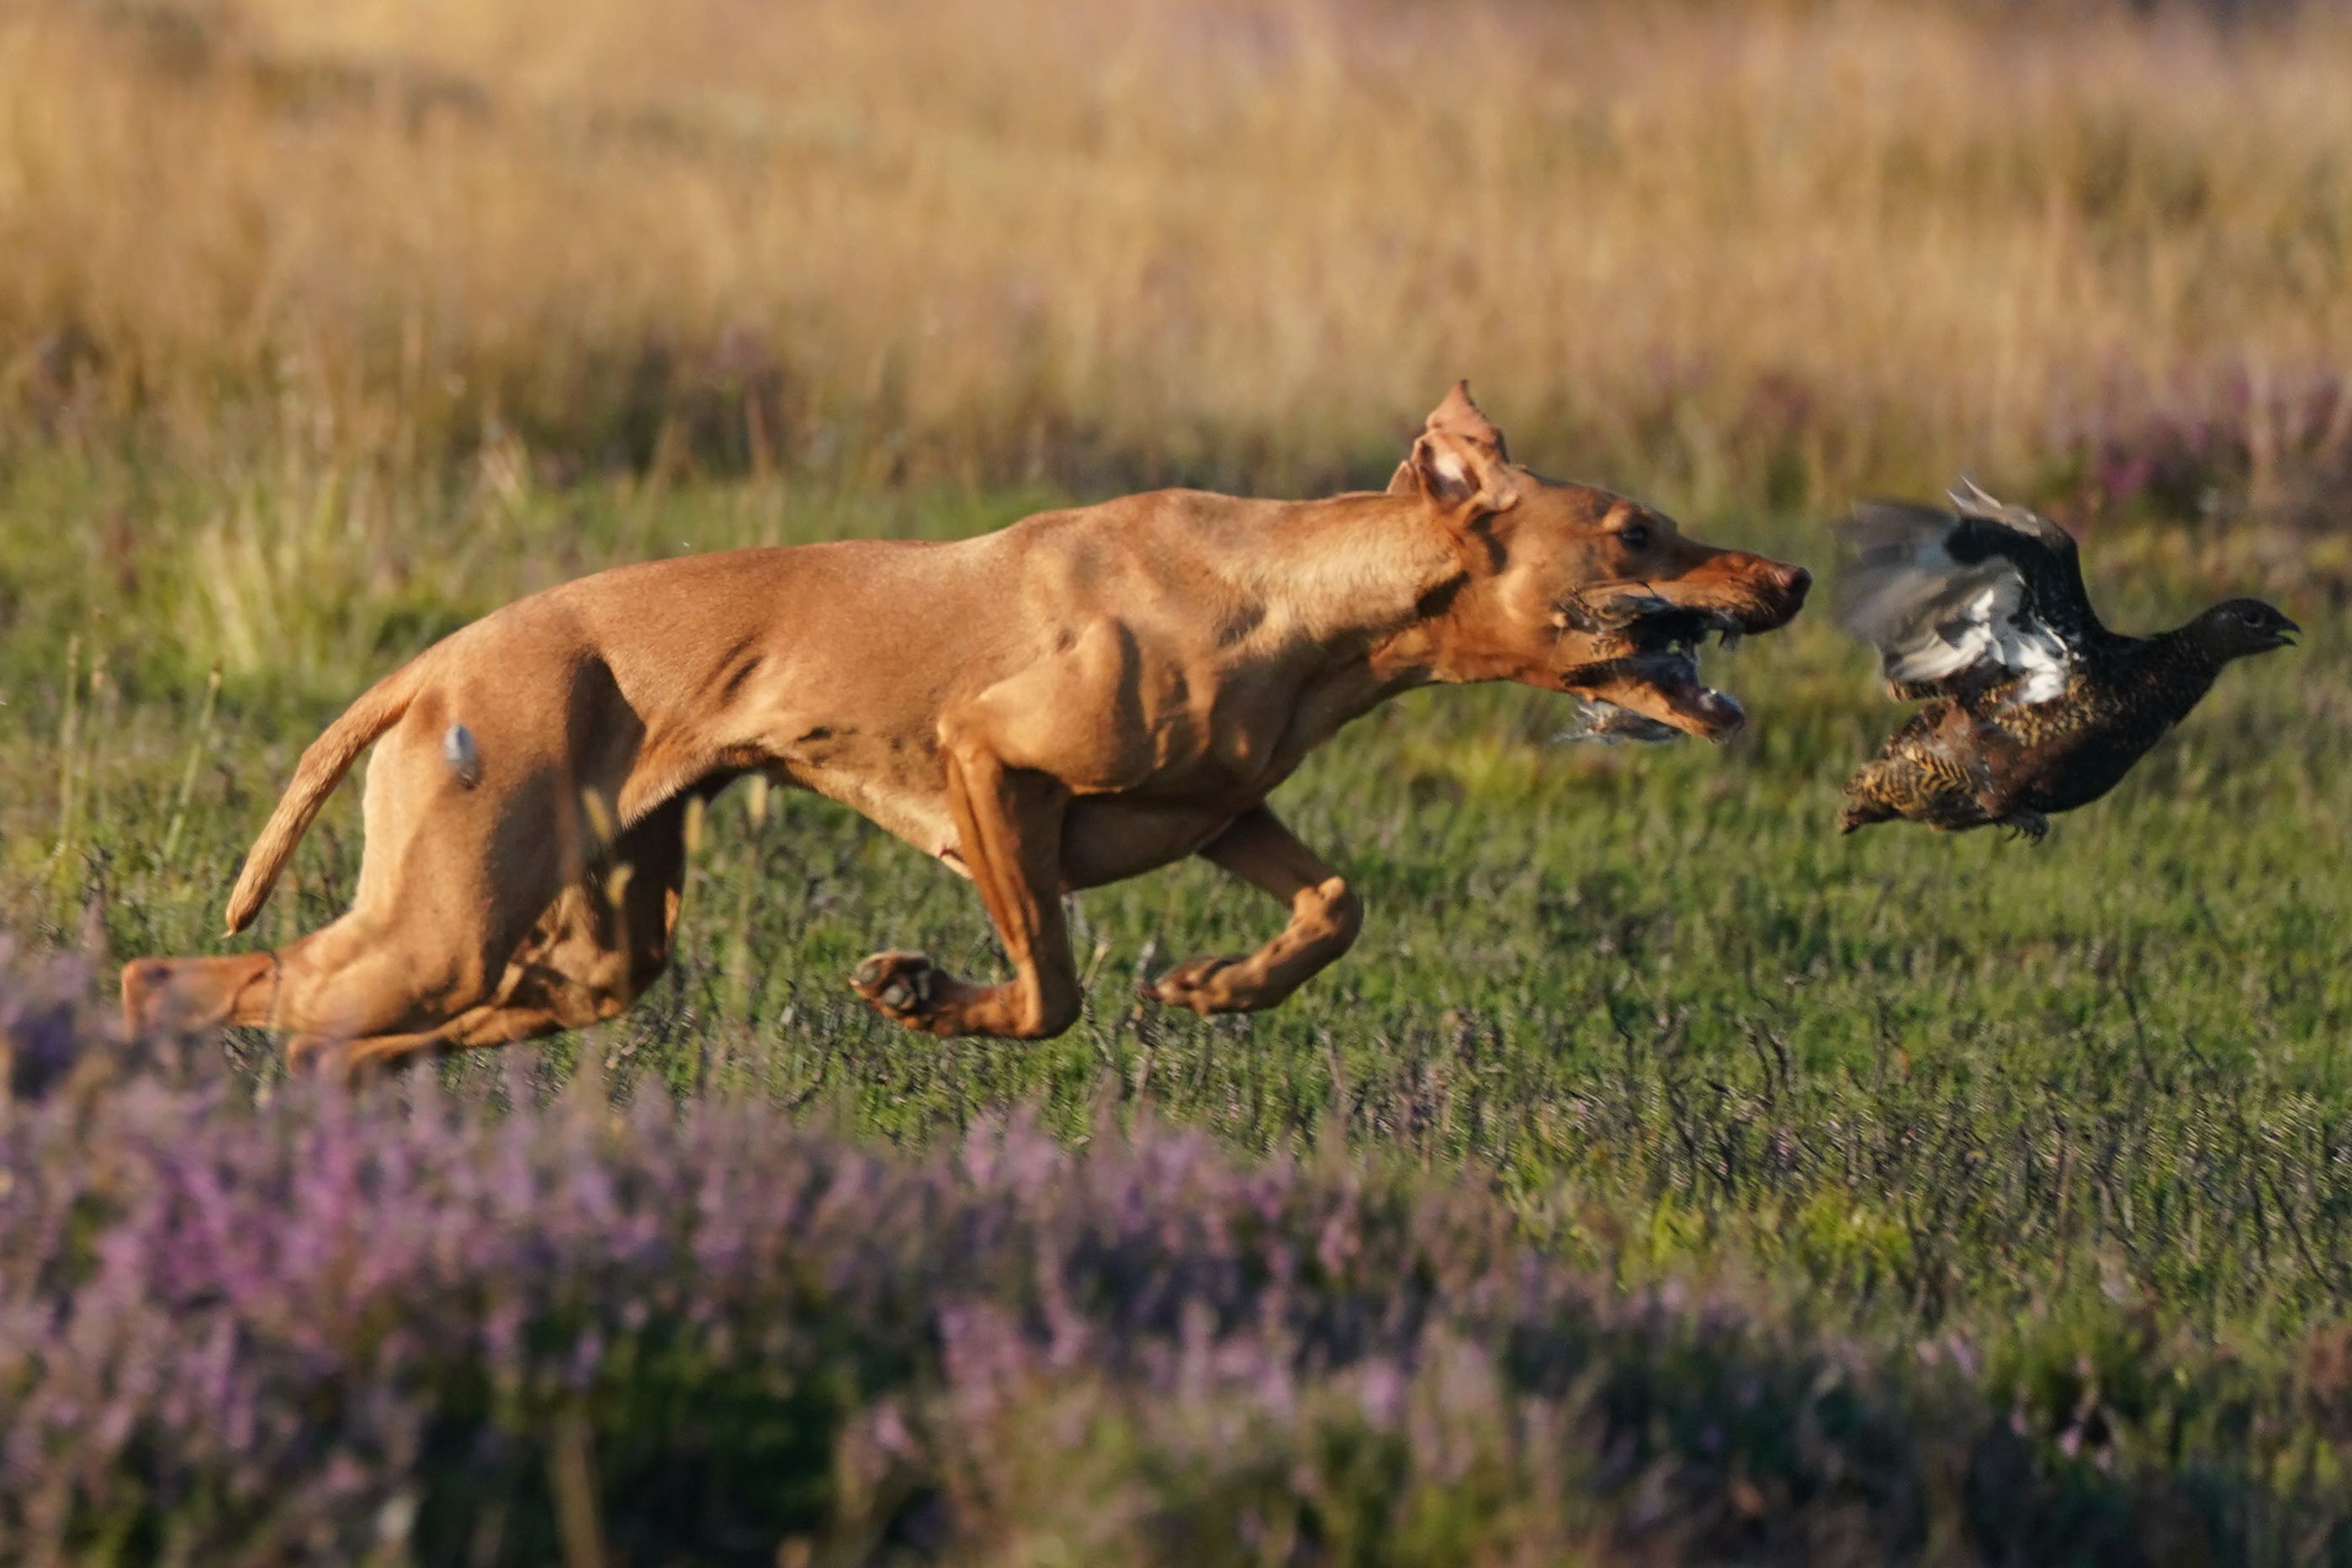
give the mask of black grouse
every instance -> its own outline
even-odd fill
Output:
[[[2178,629],[2142,638],[2109,631],[2094,612],[2083,584],[2075,541],[2061,527],[2022,507],[2003,505],[1965,479],[1952,494],[1953,513],[1906,503],[1866,502],[1839,531],[1856,552],[1840,584],[1838,617],[1850,633],[1878,651],[1891,694],[1898,700],[1929,700],[1845,785],[1842,832],[1899,816],[1948,832],[1997,824],[2038,841],[2048,829],[2047,816],[2096,801],[2199,702],[2230,660],[2290,645],[2299,627],[2270,605],[2248,598],[2222,602]]]

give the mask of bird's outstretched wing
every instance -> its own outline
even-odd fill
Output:
[[[1866,501],[1839,531],[1854,552],[1835,595],[1838,618],[1849,632],[1880,652],[1885,678],[1902,687],[1952,693],[2021,678],[2014,700],[2029,704],[2050,700],[2067,689],[2073,662],[2091,641],[2104,635],[2084,588],[2074,541],[2059,526],[2024,508],[2003,505],[1966,479],[1951,494],[1953,512],[1901,502]]]

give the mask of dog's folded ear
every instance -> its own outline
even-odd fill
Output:
[[[1388,489],[1392,494],[1423,494],[1436,506],[1464,522],[1508,509],[1518,498],[1502,433],[1487,420],[1470,399],[1466,382],[1458,382],[1432,414],[1407,459],[1399,467]]]

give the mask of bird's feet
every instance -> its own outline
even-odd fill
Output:
[[[2051,828],[2047,816],[2038,812],[2018,810],[2002,818],[2002,823],[2010,831],[2011,839],[2022,839],[2037,847],[2042,842]]]

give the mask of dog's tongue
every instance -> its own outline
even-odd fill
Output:
[[[1745,709],[1730,695],[1704,685],[1686,674],[1657,681],[1656,690],[1677,717],[1689,721],[1706,739],[1721,742],[1738,731],[1746,723]]]

